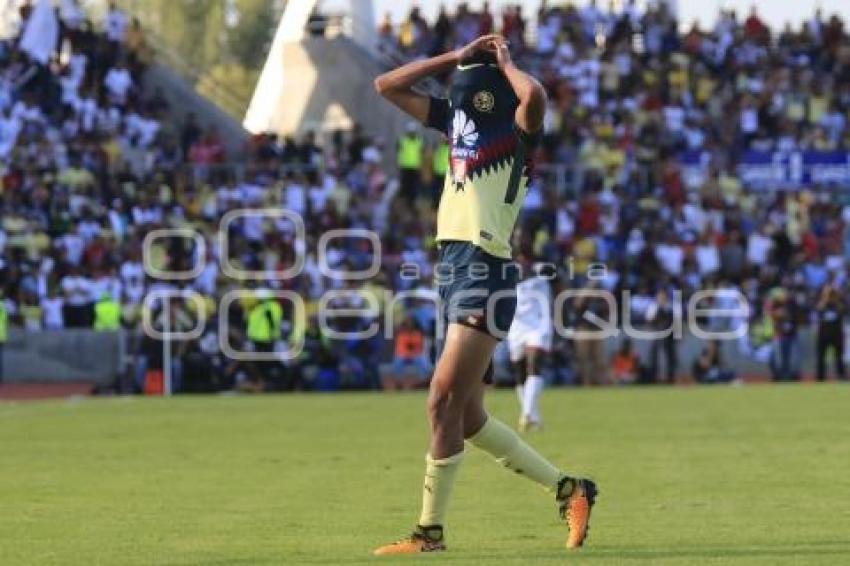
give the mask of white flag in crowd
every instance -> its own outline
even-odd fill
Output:
[[[39,0],[33,9],[20,40],[20,49],[29,54],[32,59],[45,65],[54,51],[59,38],[59,26],[55,11],[50,0]]]

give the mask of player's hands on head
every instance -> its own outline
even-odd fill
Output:
[[[504,70],[506,66],[510,64],[512,61],[508,46],[508,42],[501,36],[497,36],[492,41],[492,50],[494,51],[500,69]]]
[[[488,34],[479,37],[463,47],[459,48],[456,53],[458,61],[462,61],[480,51],[488,51],[495,52],[495,45],[497,41],[505,41],[499,34]]]

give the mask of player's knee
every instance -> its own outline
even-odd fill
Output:
[[[437,385],[432,385],[428,400],[428,413],[432,426],[450,422],[459,421],[462,419],[464,406],[457,396],[448,388]]]
[[[462,419],[464,438],[469,438],[479,432],[486,422],[488,417],[482,406],[479,403],[474,406],[468,406],[463,414]]]

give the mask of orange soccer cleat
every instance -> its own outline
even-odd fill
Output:
[[[566,545],[567,549],[574,549],[582,546],[588,533],[590,516],[598,491],[595,483],[588,479],[574,479],[564,478],[563,483],[571,481],[574,487],[569,494],[558,498],[559,510],[560,514],[567,524],[568,528],[568,534]]]
[[[381,556],[405,554],[417,554],[423,552],[437,552],[446,550],[443,538],[442,527],[437,526],[427,527],[418,526],[414,532],[408,537],[397,542],[380,547],[374,550],[373,554],[377,556]]]

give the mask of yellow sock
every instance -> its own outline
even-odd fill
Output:
[[[520,438],[514,430],[493,417],[489,417],[480,431],[466,441],[493,456],[503,466],[536,482],[546,489],[554,493],[558,490],[559,481],[566,475],[553,465]]]
[[[464,453],[463,451],[444,459],[436,460],[431,458],[430,454],[426,456],[426,469],[423,490],[423,498],[421,515],[419,521],[420,526],[426,526],[444,525],[445,515],[459,465],[463,458]]]

